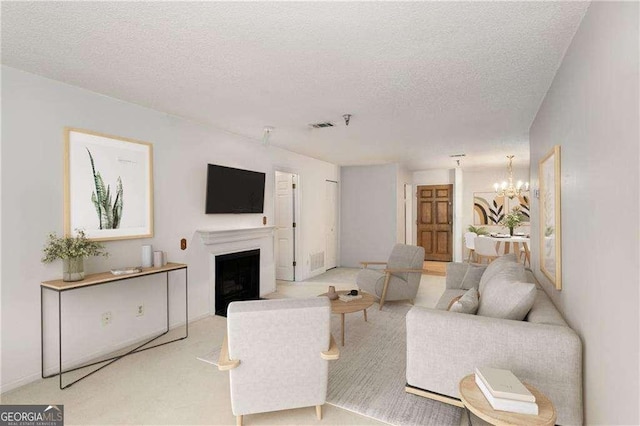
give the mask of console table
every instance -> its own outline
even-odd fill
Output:
[[[41,307],[41,378],[47,378],[59,376],[59,386],[61,390],[67,388],[124,357],[139,352],[188,338],[188,273],[186,264],[174,263],[169,263],[161,267],[144,268],[141,272],[123,275],[114,275],[110,272],[106,272],[88,275],[82,281],[68,282],[60,280],[47,281],[41,283],[40,303]],[[62,371],[62,293],[94,286],[109,284],[114,282],[163,273],[166,274],[166,330],[158,335],[123,354]],[[57,292],[58,298],[59,369],[56,374],[44,375],[44,327],[43,298],[45,290]],[[169,332],[169,271],[185,270],[185,335],[175,339],[148,347],[144,347],[152,342],[165,335]],[[63,374],[106,362],[107,363],[75,380],[63,386],[62,381]]]

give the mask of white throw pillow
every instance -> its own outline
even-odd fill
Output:
[[[535,284],[522,282],[497,279],[493,279],[487,283],[481,296],[477,313],[480,317],[481,316],[515,320],[523,320],[532,307],[536,297],[536,289]]]
[[[476,314],[479,304],[478,290],[474,287],[465,292],[460,298],[460,299],[451,305],[449,311],[454,312],[470,314]]]
[[[486,269],[486,266],[479,266],[468,264],[467,269],[463,278],[460,284],[460,288],[463,289],[478,288],[481,279]]]

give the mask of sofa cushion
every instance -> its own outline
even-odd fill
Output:
[[[486,287],[489,283],[495,280],[498,281],[517,282],[527,282],[529,281],[526,274],[525,269],[523,264],[515,262],[503,261],[498,264],[496,268],[490,270],[489,266],[483,275],[479,285],[479,291],[480,297],[482,297]],[[488,279],[484,277],[488,275]]]
[[[479,287],[480,296],[481,295],[485,285],[493,276],[504,269],[506,265],[513,264],[517,264],[515,254],[510,254],[508,255],[501,256],[491,262],[486,268],[480,280]]]
[[[456,297],[461,296],[465,294],[466,290],[460,289],[446,289],[436,304],[435,309],[442,310],[447,310],[451,301]]]
[[[466,271],[464,276],[461,282],[460,288],[465,289],[478,288],[482,277],[486,269],[484,266],[476,265],[469,264]]]
[[[478,294],[478,290],[475,288],[471,288],[457,301],[450,307],[449,311],[454,312],[469,314],[476,314],[479,305]]]
[[[450,311],[454,303],[455,303],[462,298],[462,295],[461,295],[452,299],[449,304],[447,308],[447,311]]]
[[[567,324],[548,296],[543,290],[538,288],[536,292],[536,296],[532,307],[527,316],[527,321],[532,323],[564,326],[568,326]]]
[[[514,282],[509,280],[497,279],[500,277],[494,277],[486,286],[480,297],[479,307],[477,314],[482,316],[515,320],[522,320],[526,317],[534,302],[537,294],[535,283]]]

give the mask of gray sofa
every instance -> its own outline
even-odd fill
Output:
[[[542,391],[555,404],[558,425],[581,424],[583,420],[582,389],[582,345],[579,337],[566,323],[549,298],[536,282],[532,273],[516,262],[514,255],[502,257],[491,263],[488,267],[461,263],[450,263],[447,268],[446,289],[435,309],[413,307],[407,315],[407,391],[454,404],[459,397],[458,383],[465,376],[472,373],[476,367],[485,366],[508,369],[521,379]],[[473,287],[479,288],[481,306],[483,290],[493,281],[509,279],[536,283],[534,304],[523,321],[452,312],[447,311],[450,301]]]

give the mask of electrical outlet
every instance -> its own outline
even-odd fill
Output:
[[[109,325],[112,321],[112,316],[111,312],[104,312],[102,315],[102,325],[104,326]]]
[[[136,316],[143,316],[144,314],[144,304],[140,303],[142,304],[137,305]]]

